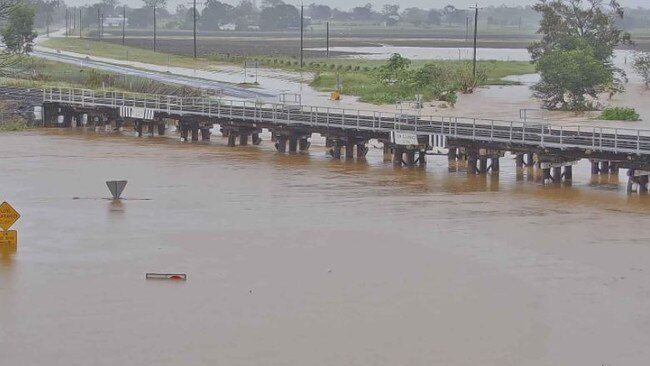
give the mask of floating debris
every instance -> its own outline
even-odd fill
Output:
[[[146,273],[145,279],[162,279],[186,281],[187,280],[187,276],[186,274],[164,273]]]

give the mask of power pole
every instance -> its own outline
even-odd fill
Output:
[[[193,56],[195,60],[197,57],[197,7],[196,0],[194,0],[193,3]]]
[[[153,39],[154,37],[153,44],[153,51],[156,52],[157,48],[157,32],[156,25],[157,27],[156,20],[156,6],[154,2],[153,9]]]
[[[301,3],[301,8],[300,17],[301,15],[300,24],[300,54],[300,67],[302,70],[304,63],[304,12],[304,4]]]
[[[326,24],[326,57],[329,58],[329,48],[330,28],[330,24],[328,21]]]
[[[66,7],[65,22],[66,20],[65,29],[65,37],[67,38],[69,34],[69,11]]]
[[[102,36],[101,32],[102,24],[102,18],[101,9],[99,6],[97,10],[98,24],[98,39],[101,43]]]
[[[123,7],[123,15],[122,24],[123,22],[122,31],[122,42],[123,48],[125,45],[125,36],[126,18],[126,4],[124,4]]]
[[[478,12],[479,8],[477,3],[475,7],[474,6],[475,11],[474,28],[474,33],[473,54],[473,73],[474,79],[476,76],[477,54],[477,39],[478,17]]]
[[[81,40],[82,36],[82,10],[80,7],[79,12],[79,37]]]

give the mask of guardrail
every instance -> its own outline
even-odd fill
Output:
[[[449,138],[489,143],[515,144],[536,148],[579,149],[613,153],[650,154],[650,130],[639,130],[616,128],[580,126],[557,126],[522,122],[454,117],[421,116],[384,112],[274,103],[218,99],[206,97],[185,97],[90,90],[66,88],[45,88],[43,92],[43,101],[90,107],[105,107],[118,108],[123,106],[149,109],[172,115],[193,115],[211,118],[240,120],[249,122],[361,130],[383,133],[394,131],[409,131],[419,135],[443,135]]]

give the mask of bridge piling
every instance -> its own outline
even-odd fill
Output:
[[[493,173],[498,173],[500,169],[500,164],[499,157],[491,157],[491,162],[489,170]]]
[[[135,128],[137,135],[137,137],[142,137],[143,135],[143,126],[142,121],[138,120],[136,120],[135,123]]]
[[[596,175],[600,174],[600,166],[598,161],[592,160],[591,161],[591,173],[592,175]]]
[[[296,153],[298,149],[298,137],[294,136],[291,136],[288,138],[289,142],[289,152],[292,153]]]
[[[456,147],[449,147],[448,156],[448,160],[453,161],[457,160],[458,156],[458,148]]]
[[[346,160],[349,160],[354,159],[354,149],[355,145],[352,139],[347,139],[347,140],[345,143],[345,156]]]
[[[253,145],[257,145],[256,146],[261,144],[262,140],[259,136],[259,133],[253,133],[252,136],[252,141]]]
[[[233,131],[228,131],[227,135],[228,141],[227,146],[230,147],[234,147],[236,146],[237,136]]]
[[[159,123],[157,126],[158,130],[158,134],[159,136],[163,136],[165,135],[166,125],[163,123]]]
[[[244,132],[240,132],[239,138],[240,144],[240,146],[246,146],[248,145],[249,135],[248,133]]]
[[[367,146],[367,141],[362,141],[364,142],[357,142],[356,149],[357,154],[357,158],[365,158],[368,152],[369,152],[369,148]]]
[[[287,143],[288,139],[287,136],[285,136],[279,135],[281,136],[276,135],[276,141],[275,145],[276,151],[281,153],[285,153],[287,148]]]
[[[334,159],[339,159],[340,161],[342,154],[342,146],[341,141],[337,139],[332,142],[332,146],[330,152],[331,154]]]
[[[307,137],[301,137],[298,141],[298,147],[299,151],[303,152],[308,151],[311,145],[311,143]]]
[[[191,138],[193,142],[195,142],[199,141],[199,130],[197,125],[193,125],[191,129]]]
[[[564,171],[562,175],[562,176],[566,182],[568,182],[572,181],[572,166],[570,165],[568,165],[564,167]]]
[[[200,129],[201,133],[201,137],[202,141],[209,141],[210,139],[210,129],[206,128],[202,128]]]
[[[386,161],[391,161],[392,157],[392,149],[390,143],[387,141],[383,141],[383,160]]]

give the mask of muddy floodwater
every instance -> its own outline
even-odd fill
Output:
[[[176,138],[141,138],[92,132],[52,130],[0,135],[0,201],[7,200],[23,215],[14,227],[19,233],[18,252],[0,256],[0,365],[147,365],[276,365],[280,366],[371,365],[643,365],[650,357],[650,197],[625,194],[625,175],[592,177],[587,163],[575,167],[572,187],[542,186],[532,170],[515,171],[512,156],[503,158],[499,176],[468,176],[462,167],[450,166],[445,156],[430,157],[427,168],[396,168],[382,159],[381,149],[372,149],[365,161],[332,161],[316,142],[308,154],[277,154],[268,139],[260,146],[227,148],[224,140],[215,136],[210,143],[182,143]],[[123,202],[105,200],[109,195],[105,180],[128,179]],[[144,280],[147,272],[186,272],[188,281]]]

